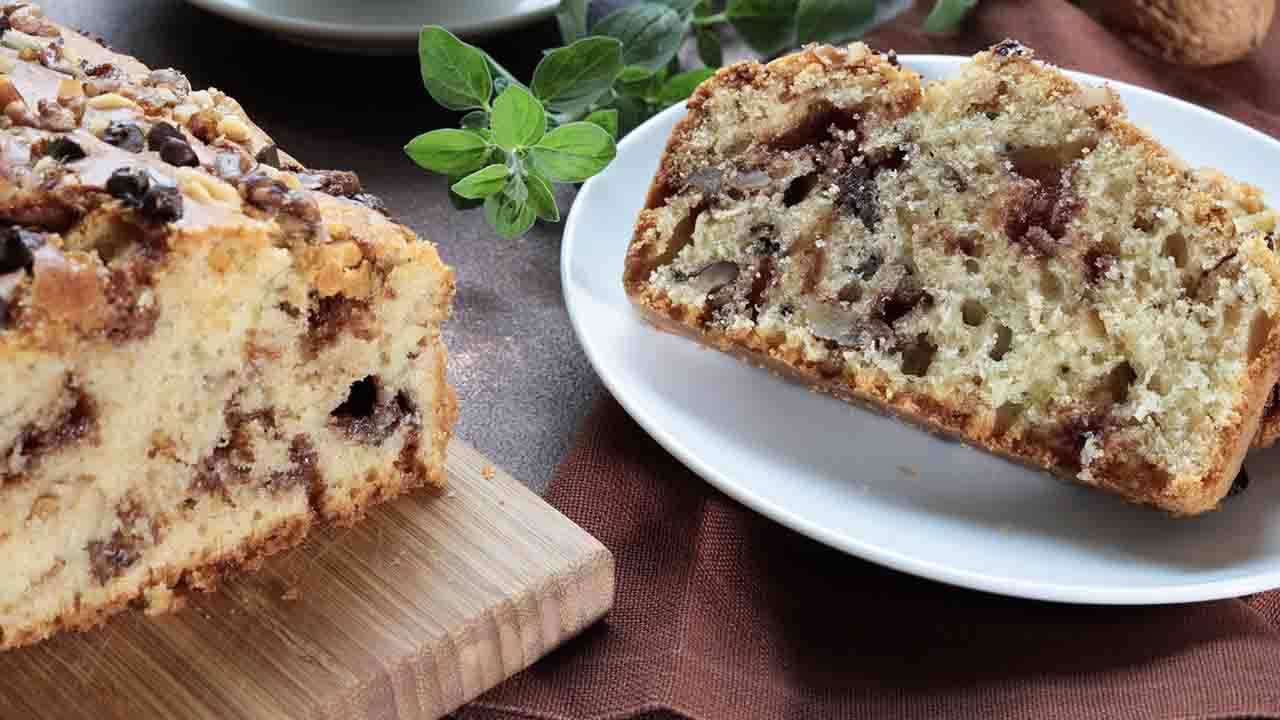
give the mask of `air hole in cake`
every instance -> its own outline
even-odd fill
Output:
[[[783,194],[783,202],[786,207],[793,207],[806,199],[819,183],[819,176],[817,172],[814,172],[798,177],[790,182]]]
[[[813,145],[835,138],[838,133],[857,132],[860,124],[856,112],[852,109],[839,109],[826,99],[815,103],[808,108],[801,120],[791,127],[780,132],[765,143],[777,150],[794,150]]]
[[[979,237],[971,234],[964,234],[958,235],[948,232],[944,236],[944,245],[948,254],[959,254],[971,258],[980,258],[983,254],[983,249]]]
[[[965,270],[970,274],[977,274],[980,272],[981,268],[978,262],[972,259],[967,259],[964,264]]]
[[[1163,250],[1163,254],[1173,260],[1177,268],[1186,268],[1188,261],[1188,249],[1186,237],[1179,233],[1171,233],[1165,240]]]
[[[1104,377],[1096,394],[1096,400],[1105,406],[1120,404],[1127,402],[1131,386],[1137,378],[1136,373],[1131,365],[1126,361],[1118,364]]]
[[[1152,232],[1155,228],[1157,220],[1154,207],[1146,205],[1136,208],[1132,227],[1137,230],[1148,233]]]
[[[986,309],[980,302],[971,299],[965,301],[962,306],[962,315],[964,323],[970,326],[979,326],[984,322],[988,314]]]
[[[331,412],[331,416],[353,420],[371,417],[374,413],[377,407],[379,388],[379,380],[374,376],[368,376],[353,383],[350,387],[347,398],[336,408]]]
[[[646,280],[651,272],[658,267],[669,265],[683,249],[692,242],[698,217],[705,209],[705,203],[691,209],[688,214],[676,224],[660,253],[650,261],[640,266],[634,277],[628,277],[629,281],[641,281]]]
[[[1251,322],[1247,354],[1249,362],[1253,362],[1261,353],[1266,346],[1274,324],[1271,318],[1264,311],[1256,311]]]
[[[1006,155],[1012,166],[1013,172],[1022,177],[1036,181],[1045,186],[1058,186],[1061,182],[1064,170],[1081,157],[1097,143],[1091,140],[1044,147],[1030,147],[1010,148]]]
[[[996,411],[993,426],[993,434],[998,436],[1006,434],[1013,425],[1021,416],[1024,410],[1021,404],[1010,402],[1006,402],[998,407]]]
[[[907,375],[922,377],[928,372],[937,351],[937,346],[930,342],[927,335],[921,334],[909,345],[903,349],[902,358],[902,372]]]
[[[384,387],[380,378],[373,374],[351,384],[347,398],[330,413],[330,425],[354,441],[374,445],[380,444],[397,431],[403,419],[413,411],[413,404],[405,392],[399,392],[393,398]]]
[[[989,354],[989,357],[994,360],[999,361],[1009,352],[1012,346],[1012,331],[1008,326],[1001,324],[996,329],[996,341]]]

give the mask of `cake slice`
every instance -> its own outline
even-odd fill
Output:
[[[454,281],[432,246],[386,216],[351,173],[307,170],[279,150],[231,98],[213,89],[194,92],[177,70],[152,70],[51,22],[30,4],[5,4],[0,67],[0,395],[0,650],[31,643],[62,629],[86,629],[133,602],[156,612],[174,605],[175,591],[208,588],[221,575],[297,543],[318,523],[352,524],[369,506],[415,487],[438,487],[456,403],[446,380],[440,325],[448,314]]]
[[[859,43],[846,48],[815,46],[764,65],[750,61],[722,69],[691,96],[688,115],[674,128],[626,256],[624,283],[629,297],[652,322],[851,400],[861,401],[1023,463],[1184,516],[1210,510],[1228,492],[1258,426],[1263,406],[1280,370],[1278,267],[1272,245],[1275,220],[1256,190],[1211,171],[1192,170],[1128,120],[1117,96],[1108,88],[1079,85],[1008,40],[974,57],[954,78],[922,87],[918,75]]]

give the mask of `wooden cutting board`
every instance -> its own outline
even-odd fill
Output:
[[[180,613],[150,618],[127,612],[93,633],[59,636],[40,645],[0,654],[0,718],[184,718],[306,718],[419,720],[440,717],[524,668],[605,614],[613,603],[614,561],[606,548],[470,447],[456,439],[451,445],[447,467],[451,489],[443,496],[418,493],[378,507],[355,529],[318,531],[302,548],[273,557],[260,572],[228,581],[216,594],[195,593]]]

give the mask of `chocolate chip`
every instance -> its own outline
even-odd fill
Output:
[[[133,153],[142,152],[146,146],[145,138],[140,128],[134,124],[117,121],[112,123],[103,131],[102,140],[111,145]]]
[[[903,279],[891,290],[883,290],[872,300],[872,309],[878,318],[891,325],[906,315],[928,297],[924,290],[918,286],[914,280],[908,277]]]
[[[142,214],[148,219],[157,223],[166,223],[173,222],[181,218],[184,210],[182,197],[177,188],[172,186],[155,186],[145,196],[141,209]]]
[[[6,274],[20,270],[31,271],[34,262],[33,251],[45,244],[45,237],[42,233],[18,227],[9,227],[0,230],[0,275]]]
[[[871,169],[863,165],[850,165],[835,178],[838,189],[837,204],[846,215],[853,215],[859,218],[868,230],[875,231],[879,221],[879,210],[877,204],[877,192]]]
[[[129,207],[140,207],[151,185],[149,176],[146,170],[124,167],[113,172],[107,181],[105,187],[109,195],[119,200]]]
[[[281,169],[278,146],[274,144],[270,144],[259,150],[255,156],[256,161],[260,163],[276,169]]]
[[[992,52],[1001,57],[1020,56],[1028,54],[1028,48],[1018,41],[1010,38],[1007,38],[991,48]]]
[[[74,162],[83,159],[87,156],[85,152],[78,143],[66,137],[57,137],[47,144],[45,150],[45,154],[60,162],[65,163]]]
[[[1092,248],[1085,252],[1083,259],[1086,279],[1091,283],[1096,283],[1108,273],[1115,263],[1116,257],[1108,251]]]
[[[159,151],[166,141],[175,139],[186,143],[186,137],[180,130],[170,123],[164,122],[158,122],[150,128],[147,134],[147,143],[150,150]]]
[[[184,140],[168,139],[161,146],[159,153],[161,159],[167,163],[177,167],[197,167],[200,163],[197,155],[188,143]]]

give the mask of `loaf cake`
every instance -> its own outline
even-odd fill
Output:
[[[219,576],[299,543],[316,523],[351,524],[371,505],[418,486],[439,487],[456,402],[446,380],[440,325],[449,312],[454,280],[433,246],[392,220],[349,172],[308,170],[274,145],[231,98],[215,89],[193,91],[184,75],[172,69],[153,70],[48,20],[35,5],[5,4],[0,39],[0,415],[0,650],[32,643],[61,629],[87,629],[129,604],[160,612],[174,606],[186,589],[208,589]]]
[[[650,321],[845,398],[869,405],[1025,464],[1184,516],[1212,509],[1231,487],[1280,368],[1275,220],[1256,189],[1209,170],[1192,170],[1131,122],[1113,90],[1077,84],[1012,40],[974,56],[954,78],[925,85],[891,53],[879,54],[858,43],[846,48],[813,46],[765,65],[748,61],[722,69],[695,92],[668,143],[627,252],[623,280],[628,296]]]

